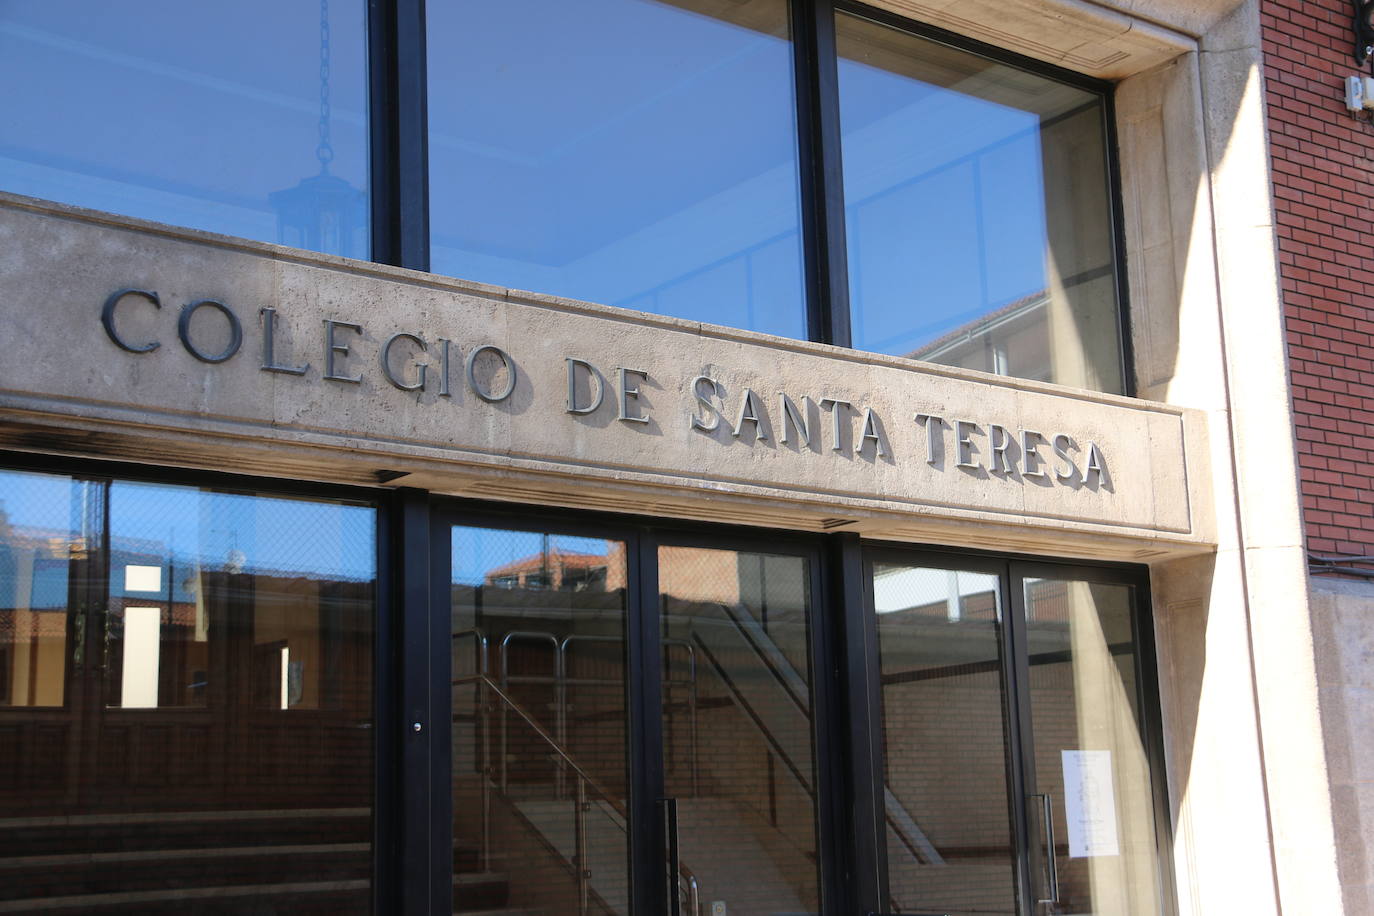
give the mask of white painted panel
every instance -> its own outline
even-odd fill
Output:
[[[140,592],[160,593],[162,589],[161,577],[162,571],[161,566],[135,565],[125,565],[125,591]]]
[[[160,633],[161,609],[156,607],[125,607],[121,703],[124,708],[156,708],[158,704],[158,680],[160,657]]]

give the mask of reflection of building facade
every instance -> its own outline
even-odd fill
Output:
[[[1015,301],[937,338],[909,354],[911,358],[1017,377],[1037,378],[1045,374],[1039,367],[1051,365],[1049,340],[1043,315],[1049,304],[1048,296],[1042,292]],[[1020,365],[1012,364],[1013,357],[1024,362]]]
[[[553,550],[523,558],[496,568],[486,573],[486,584],[501,588],[523,588],[537,590],[577,591],[582,590],[603,590],[609,586],[607,568],[608,558],[604,555],[582,554]],[[621,582],[614,587],[624,587]]]
[[[12,94],[0,155],[0,595],[0,912],[762,915],[779,913],[1260,914],[1364,912],[1357,814],[1369,788],[1340,733],[1365,673],[1328,632],[1362,602],[1358,587],[1314,589],[1305,564],[1297,469],[1335,460],[1305,397],[1301,451],[1292,448],[1277,267],[1301,270],[1290,244],[1276,261],[1260,80],[1263,3],[851,0],[596,0],[445,4],[403,0],[282,8],[257,0],[230,8],[31,5],[0,10],[0,73],[36,91]],[[1336,538],[1310,504],[1306,521],[1328,553],[1358,553],[1359,538]]]

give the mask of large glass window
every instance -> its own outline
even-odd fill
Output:
[[[1002,374],[1113,392],[1123,391],[1103,102],[1099,95],[880,24],[841,13],[837,21],[844,180],[853,340],[857,348]]]
[[[790,0],[466,0],[428,5],[424,30],[367,30],[367,4],[342,0],[278,7],[259,0],[225,6],[71,2],[0,7],[0,81],[35,90],[11,92],[0,132],[0,190],[357,258],[369,258],[372,229],[411,240],[385,256],[459,278],[796,338],[819,332],[830,343],[1000,374],[1111,392],[1126,392],[1104,90],[1004,63],[858,15],[836,11],[837,61],[804,54],[815,117],[839,104],[842,170],[827,142],[799,144]],[[843,199],[851,330],[824,331],[826,238],[803,250],[801,226]],[[389,192],[374,213],[369,203],[369,149],[381,151]],[[416,91],[419,60],[425,59],[424,97],[388,95]],[[805,260],[810,256],[818,284],[808,300]],[[390,102],[370,117],[368,91]],[[426,176],[397,170],[427,160]],[[838,67],[838,87],[823,74]]]
[[[721,3],[714,0],[580,0],[507,0],[432,4],[428,8],[429,115],[432,269],[468,279],[795,337],[805,337],[791,48],[785,0]]]
[[[130,2],[9,3],[0,8],[0,85],[6,86],[4,119],[0,119],[0,188],[17,193],[189,227],[360,258],[368,258],[366,55],[363,3],[347,0],[287,4],[250,0],[227,4]]]
[[[371,910],[374,758],[373,646],[376,596],[375,511],[368,505],[58,475],[0,472],[0,812],[0,912],[270,913],[353,914]]]

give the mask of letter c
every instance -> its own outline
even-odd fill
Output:
[[[124,288],[115,292],[105,301],[101,314],[101,322],[107,334],[113,342],[123,350],[134,353],[146,353],[158,349],[161,343],[155,340],[142,345],[133,345],[125,341],[117,332],[114,322],[116,306],[124,297],[132,295],[141,297],[151,302],[157,310],[161,308],[160,300],[156,292],[132,288]]]

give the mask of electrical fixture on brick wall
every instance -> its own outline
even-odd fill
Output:
[[[1354,75],[1347,78],[1345,82],[1345,103],[1348,109],[1353,112],[1359,112],[1365,109],[1374,109],[1374,77]]]

